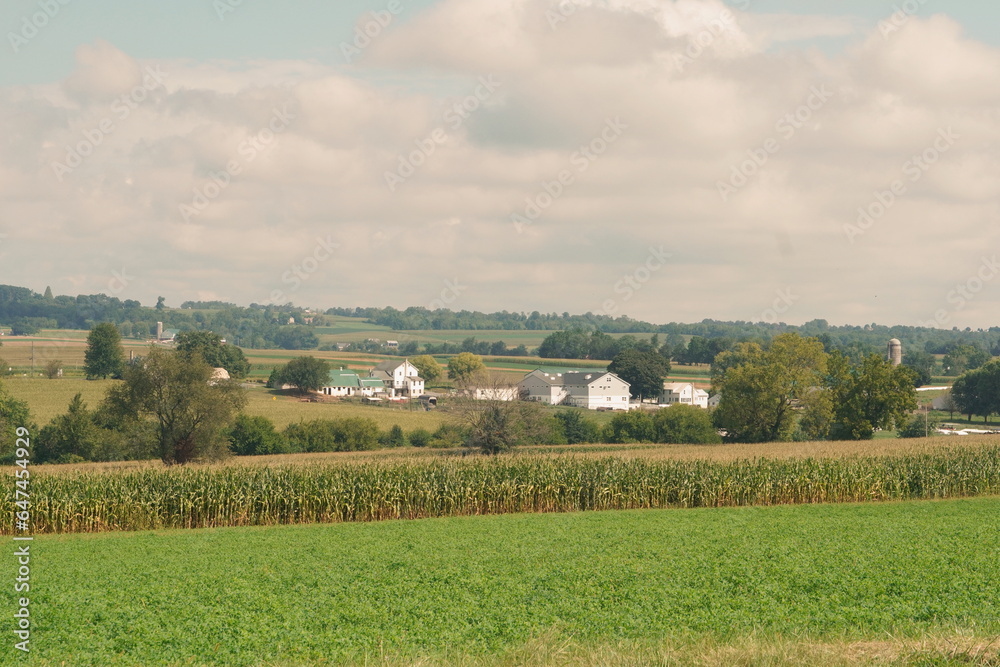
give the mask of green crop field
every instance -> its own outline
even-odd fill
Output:
[[[463,456],[461,449],[448,456],[346,458],[284,465],[278,456],[268,466],[240,461],[232,465],[159,468],[147,466],[116,470],[77,468],[62,473],[60,465],[38,469],[32,480],[33,525],[38,533],[90,532],[182,528],[204,528],[318,522],[364,521],[507,513],[679,508],[956,498],[993,495],[1000,492],[1000,449],[995,445],[905,451],[881,456],[754,458],[717,459],[536,453],[497,457]],[[16,512],[13,477],[0,482],[0,516]],[[0,534],[9,534],[14,526],[0,523]]]
[[[2,664],[112,667],[130,665],[504,665],[942,665],[995,664],[1000,623],[1000,499],[982,498],[974,500],[729,509],[657,510],[479,517],[369,523],[35,537],[31,547],[31,655],[17,655],[11,635],[0,647]],[[4,608],[16,610],[13,588],[4,586]]]

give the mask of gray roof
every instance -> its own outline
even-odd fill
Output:
[[[389,361],[385,361],[378,364],[371,370],[375,371],[383,371],[390,373],[400,366],[404,365],[408,361],[404,359],[405,360]]]

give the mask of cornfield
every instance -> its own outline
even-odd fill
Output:
[[[946,498],[993,494],[1000,491],[1000,446],[873,457],[806,459],[747,459],[733,461],[514,456],[491,458],[422,460],[300,466],[242,466],[128,470],[117,473],[38,474],[32,477],[32,527],[35,533],[56,533],[361,521],[525,512],[551,512],[651,508],[681,508]],[[7,478],[1,504],[9,517],[15,512],[13,478]],[[12,522],[3,522],[2,532],[10,533]]]

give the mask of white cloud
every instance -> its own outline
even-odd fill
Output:
[[[244,303],[265,301],[277,289],[297,303],[316,305],[428,305],[453,278],[467,285],[455,308],[598,311],[618,280],[644,261],[650,247],[663,247],[675,257],[618,312],[655,321],[756,317],[789,285],[801,295],[785,316],[789,321],[920,322],[944,306],[953,282],[967,279],[999,242],[997,201],[1000,179],[997,99],[1000,51],[968,40],[947,17],[915,18],[886,39],[875,30],[839,56],[772,45],[856,31],[852,17],[781,17],[740,14],[682,67],[676,59],[726,6],[716,0],[584,2],[553,29],[539,0],[446,0],[379,36],[356,67],[333,68],[310,62],[139,62],[105,42],[79,48],[77,70],[60,85],[0,89],[0,123],[11,128],[0,156],[0,188],[7,239],[0,249],[12,281],[82,292],[106,291],[111,270],[127,265],[135,278],[119,296],[150,303],[161,293],[173,304],[208,293]],[[122,118],[110,105],[155,64],[167,74],[166,83]],[[329,235],[341,247],[294,291],[282,275]],[[844,229],[899,178],[907,189],[854,243]],[[956,325],[990,326],[999,300],[1000,280],[955,314]],[[60,182],[53,168],[108,118],[114,126]],[[906,163],[932,149],[939,131],[948,127],[960,137],[914,180]],[[570,177],[536,220],[518,233],[509,216],[555,192],[562,171]],[[454,110],[491,74],[501,83],[461,117]],[[717,185],[749,163],[745,184],[723,202]],[[420,163],[391,193],[385,175],[402,161]],[[210,194],[208,206],[185,219],[180,205],[192,206],[197,193]],[[601,136],[613,118],[626,126],[613,142]],[[285,104],[289,118],[278,132],[268,126]],[[238,172],[212,185],[232,163]]]

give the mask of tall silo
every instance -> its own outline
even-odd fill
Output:
[[[887,349],[887,359],[891,362],[893,366],[899,366],[902,362],[902,345],[900,340],[894,338],[889,341]]]

